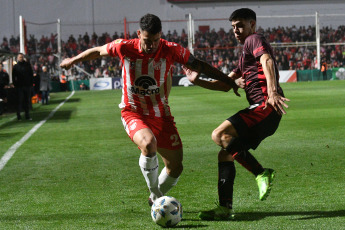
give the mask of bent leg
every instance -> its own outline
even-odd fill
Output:
[[[230,155],[223,153],[218,155],[219,162],[226,161],[232,161],[231,158],[233,158],[249,171],[255,176],[260,174],[265,170],[262,166],[250,152],[246,148],[242,142],[243,142],[239,136],[235,128],[229,120],[226,120],[218,127],[213,131],[212,136],[213,141],[224,149]]]
[[[151,130],[147,128],[144,128],[139,130],[134,134],[133,139],[134,143],[136,143],[141,150],[141,155],[139,159],[139,165],[146,182],[151,194],[150,197],[153,201],[158,198],[162,196],[162,194],[159,189],[158,184],[158,159],[156,154],[157,148],[157,144],[156,139]]]
[[[229,145],[233,137],[238,137],[238,134],[235,128],[231,123],[230,121],[226,120],[212,132],[212,140],[218,145],[224,149]]]

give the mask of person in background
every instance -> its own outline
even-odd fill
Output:
[[[63,71],[60,77],[60,87],[61,91],[65,91],[63,92],[67,91],[67,77],[65,72]]]
[[[2,115],[4,111],[4,105],[7,101],[7,92],[6,90],[9,86],[9,76],[7,72],[3,69],[3,65],[4,64],[0,63],[0,115]]]
[[[33,96],[37,98],[37,102],[41,100],[40,85],[40,76],[38,72],[34,70],[33,77]]]
[[[42,105],[48,105],[48,101],[49,93],[51,87],[50,84],[51,78],[50,74],[47,70],[47,67],[45,66],[42,67],[42,72],[40,78],[40,90],[42,93]]]
[[[33,71],[31,66],[29,62],[25,61],[24,56],[21,52],[17,56],[17,64],[13,66],[12,76],[13,78],[13,83],[16,90],[17,98],[17,118],[20,122],[21,118],[21,109],[24,108],[25,114],[25,118],[28,120],[32,120],[29,114],[29,110],[31,105],[31,92],[33,84]]]
[[[323,59],[321,67],[322,77],[323,75],[323,80],[327,80],[327,64],[326,59]]]

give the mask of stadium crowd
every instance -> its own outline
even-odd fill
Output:
[[[311,42],[315,42],[315,27],[310,26],[306,27],[281,27],[264,29],[259,28],[257,32],[263,34],[273,46],[276,56],[279,70],[296,70],[315,69],[317,65],[316,60],[316,46],[288,46],[290,47],[278,46],[282,43]],[[226,31],[222,28],[217,31],[213,29],[210,31],[197,31],[195,35],[194,55],[199,58],[208,62],[226,73],[233,69],[238,63],[238,57],[240,49],[232,31]],[[53,55],[57,53],[57,34],[52,34],[49,36],[43,36],[39,39],[30,34],[27,43],[27,50],[34,71],[38,71],[43,66],[48,66],[50,72],[58,81],[58,58]],[[112,36],[108,33],[104,33],[100,36],[94,33],[90,36],[87,32],[83,35],[80,35],[76,38],[71,34],[67,41],[62,41],[62,58],[70,57],[78,54],[88,48],[105,44],[119,38],[124,38],[124,34],[115,32]],[[110,77],[121,76],[121,67],[118,59],[110,58],[104,58],[100,60],[91,61],[82,63],[80,67],[96,77]],[[345,45],[330,45],[321,47],[322,62],[327,62],[330,68],[344,66],[345,62]],[[339,26],[336,30],[331,27],[325,27],[321,29],[321,43],[345,42],[345,26]],[[183,29],[180,35],[174,30],[162,35],[164,39],[181,44],[186,48],[188,44],[187,33]],[[15,53],[19,53],[19,37],[11,36],[10,40],[4,37],[2,42],[0,48]],[[66,73],[68,76],[73,75],[80,79],[86,78],[85,74],[74,69],[73,72]],[[176,65],[173,70],[173,75],[179,75],[184,73],[180,65]],[[136,32],[127,35],[127,38],[137,38]]]

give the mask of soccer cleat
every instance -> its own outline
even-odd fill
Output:
[[[267,169],[269,168],[265,169],[263,173],[259,174],[256,178],[257,184],[259,188],[259,197],[261,201],[266,200],[271,190],[272,184],[273,179],[275,175],[275,171],[272,169]]]
[[[152,199],[149,197],[148,199],[148,203],[151,208],[153,204],[153,203]]]
[[[200,219],[205,220],[233,220],[234,218],[234,214],[232,213],[232,209],[230,209],[226,207],[220,206],[218,205],[217,207],[211,210],[205,211],[200,212],[198,216],[199,216]]]

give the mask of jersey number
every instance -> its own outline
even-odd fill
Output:
[[[178,135],[176,134],[174,134],[170,136],[170,139],[173,140],[172,146],[174,146],[172,147],[176,146],[180,144]]]

